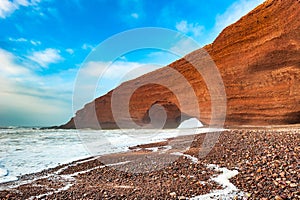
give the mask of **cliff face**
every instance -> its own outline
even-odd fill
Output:
[[[227,106],[226,125],[260,125],[300,123],[300,0],[269,0],[264,3],[242,18],[236,23],[226,28],[213,43],[204,47],[216,64],[221,74],[225,87],[227,98]],[[129,110],[130,116],[137,125],[146,125],[149,121],[149,112],[152,105],[157,104],[165,108],[167,123],[164,127],[176,127],[181,120],[192,116],[193,105],[182,110],[176,95],[167,88],[157,84],[147,84],[134,91],[129,102]],[[120,92],[120,94],[129,95],[132,87],[142,82],[147,83],[147,80],[168,80],[172,81],[168,70],[163,68],[127,82],[105,95],[96,99],[77,112],[75,117],[60,128],[75,128],[75,123],[80,124],[78,128],[98,128],[98,121],[102,128],[117,128],[114,118],[123,114],[122,108],[117,108],[112,115],[111,102],[113,92]],[[209,124],[211,117],[211,98],[206,85],[201,76],[187,60],[193,60],[193,62],[201,62],[201,51],[197,50],[168,66],[176,70],[186,78],[194,90],[201,110],[200,121]],[[176,92],[186,93],[186,86],[177,84],[175,79]],[[94,109],[98,118],[93,118]]]

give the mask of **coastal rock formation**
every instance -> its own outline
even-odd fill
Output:
[[[237,22],[224,29],[213,43],[204,47],[218,67],[224,83],[227,99],[226,125],[258,125],[291,124],[300,123],[300,0],[268,0],[243,17]],[[177,92],[186,93],[186,87],[176,83],[168,73],[168,67],[176,70],[185,77],[194,90],[197,97],[198,104],[201,112],[200,121],[205,124],[209,124],[211,119],[211,97],[204,80],[188,60],[195,62],[201,62],[203,56],[200,50],[196,50],[185,57],[163,68],[124,83],[114,90],[90,103],[76,113],[76,116],[60,128],[75,128],[75,121],[77,128],[99,128],[98,122],[102,128],[116,128],[120,127],[115,122],[116,116],[122,117],[125,111],[119,108],[112,112],[112,93],[118,91],[125,95],[131,94],[129,89],[142,82],[165,80],[173,81]],[[153,105],[158,104],[165,108],[166,118],[166,127],[176,127],[182,120],[193,116],[194,105],[187,106],[183,111],[175,92],[158,84],[146,84],[136,90],[131,96],[129,104],[129,113],[134,122],[139,125],[146,125],[149,121],[149,111]],[[129,120],[124,117],[123,121]],[[190,99],[186,99],[186,104]],[[93,117],[96,113],[97,118]]]

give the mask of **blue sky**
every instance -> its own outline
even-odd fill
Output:
[[[0,126],[43,126],[58,125],[66,122],[73,116],[72,99],[74,84],[78,70],[85,59],[96,46],[111,36],[130,29],[146,27],[160,27],[178,31],[192,38],[202,46],[213,41],[223,28],[234,22],[264,1],[262,0],[213,0],[209,1],[199,0],[176,0],[172,1],[166,0],[155,1],[139,0],[31,0],[0,0]],[[119,84],[122,77],[115,74],[125,73],[143,64],[153,63],[163,66],[177,59],[175,55],[163,54],[154,50],[145,50],[120,57],[98,88],[95,96],[104,94]]]

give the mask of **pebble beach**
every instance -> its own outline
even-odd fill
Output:
[[[161,142],[130,147],[128,152],[88,158],[63,165],[37,173],[21,176],[18,181],[0,184],[0,199],[277,199],[300,199],[300,130],[296,128],[274,128],[270,129],[258,128],[247,128],[243,129],[233,129],[222,131],[217,142],[207,156],[200,157],[199,152],[206,134],[196,135],[189,148],[184,152],[176,152],[176,149],[167,148],[174,138]],[[157,162],[162,160],[168,160],[168,162]]]

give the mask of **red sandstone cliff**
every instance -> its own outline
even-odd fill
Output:
[[[268,0],[222,32],[213,43],[204,47],[216,64],[221,74],[225,87],[227,98],[227,106],[226,125],[259,125],[300,123],[300,0]],[[193,105],[183,112],[176,96],[167,88],[158,85],[148,84],[137,89],[131,97],[129,107],[130,115],[138,125],[146,125],[149,121],[149,108],[155,104],[161,105],[166,109],[167,121],[166,127],[177,127],[182,113],[185,118],[189,117],[189,109],[193,109]],[[169,65],[169,66],[182,74],[189,82],[195,91],[201,111],[200,121],[209,124],[211,117],[211,99],[205,83],[200,75],[186,59],[191,59],[195,62],[201,62],[202,55],[200,50],[196,50],[185,57]],[[80,124],[80,128],[88,127],[97,128],[98,121],[102,128],[117,128],[111,109],[112,91],[107,94],[86,105],[83,109],[78,111],[75,117],[60,128],[75,128],[74,119]],[[121,91],[123,95],[128,95],[129,89],[138,83],[152,79],[158,80],[165,79],[173,80],[168,74],[168,70],[162,68],[121,85],[114,91]],[[186,88],[175,83],[177,91],[185,92]],[[96,110],[97,119],[93,118],[92,110]],[[118,113],[122,115],[122,108]]]

